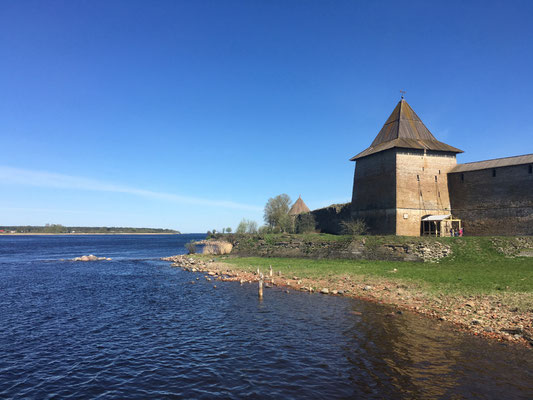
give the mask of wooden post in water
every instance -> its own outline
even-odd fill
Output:
[[[258,295],[259,299],[263,299],[263,274],[260,274],[258,286]]]
[[[270,265],[269,268],[269,276],[271,277],[273,276],[273,272],[272,265]]]

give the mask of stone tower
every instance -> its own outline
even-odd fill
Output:
[[[301,214],[310,212],[310,210],[308,207],[301,198],[301,196],[299,196],[298,200],[293,204],[288,213],[288,214],[293,216]]]
[[[456,154],[462,151],[437,140],[422,122],[406,101],[402,98],[368,149],[350,159],[356,162],[352,200],[352,218],[361,218],[365,220],[371,232],[375,234],[390,234],[416,236],[421,234],[421,218],[428,215],[450,214],[450,200],[448,190],[447,174],[456,164]]]

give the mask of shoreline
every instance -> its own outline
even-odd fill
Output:
[[[133,232],[129,233],[125,232],[107,233],[85,233],[79,232],[81,233],[75,232],[77,233],[0,233],[0,236],[49,236],[53,235],[54,236],[66,236],[89,235],[183,235],[180,233],[145,233]]]
[[[289,290],[312,292],[341,296],[392,306],[399,310],[411,312],[449,324],[456,330],[502,342],[514,343],[533,348],[533,312],[518,312],[517,309],[503,304],[504,297],[495,295],[461,296],[450,294],[432,294],[417,285],[389,279],[362,277],[358,280],[348,276],[334,276],[327,279],[317,279],[301,276],[283,276],[280,271],[274,271],[270,277],[268,271],[263,271],[265,284],[280,287]],[[258,282],[259,278],[257,272],[250,272],[230,263],[232,259],[227,259],[223,262],[215,261],[212,256],[208,257],[195,255],[177,255],[161,259],[172,262],[172,266],[181,268],[186,271],[204,273],[207,280],[236,281],[242,284]]]

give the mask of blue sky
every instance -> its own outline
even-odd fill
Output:
[[[529,1],[266,1],[48,1],[0,0],[0,225],[43,224],[165,227],[193,233],[235,225],[244,217],[262,223],[263,208],[268,198],[286,192],[295,200],[300,194],[311,209],[351,200],[354,164],[348,159],[369,146],[399,99],[399,89],[407,90],[406,99],[437,139],[466,151],[457,160],[464,162],[533,153],[533,24],[533,3]]]

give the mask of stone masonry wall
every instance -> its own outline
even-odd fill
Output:
[[[370,233],[375,234],[396,234],[396,158],[395,149],[380,152],[357,160],[354,176],[354,181],[352,199],[352,214],[353,218],[363,218],[368,225]]]
[[[298,236],[286,235],[275,240],[264,238],[245,238],[235,241],[232,254],[244,257],[288,257],[318,259],[356,259],[402,261],[437,261],[451,254],[451,249],[449,245],[425,238],[418,238],[400,242],[391,237],[384,237],[376,241],[369,238],[348,238],[341,240],[307,240]]]
[[[342,234],[342,227],[341,222],[343,221],[350,220],[351,216],[351,203],[344,204],[339,204],[311,211],[311,214],[315,217],[316,227],[321,233]]]
[[[421,218],[427,215],[438,215],[451,213],[448,189],[447,172],[456,166],[456,158],[454,153],[435,152],[411,149],[398,149],[396,157],[396,209],[397,213],[396,224],[396,235],[419,236],[421,229]]]
[[[529,165],[519,165],[482,170],[452,173],[448,174],[448,182],[452,211],[455,217],[462,219],[466,235],[533,235],[533,173],[529,172]]]

